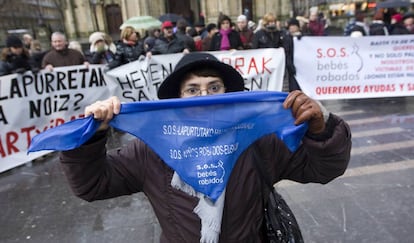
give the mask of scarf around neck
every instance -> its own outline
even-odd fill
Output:
[[[228,30],[219,29],[221,30],[219,31],[222,36],[221,41],[220,50],[227,50],[231,49],[230,41],[229,39],[229,35],[232,30],[230,27]]]

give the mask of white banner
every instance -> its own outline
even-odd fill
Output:
[[[33,136],[41,132],[70,120],[82,117],[85,106],[101,99],[105,99],[114,95],[126,102],[149,100],[154,100],[159,86],[167,76],[171,73],[182,54],[172,54],[170,55],[156,55],[149,60],[145,59],[133,62],[104,73],[102,65],[92,65],[87,68],[83,66],[76,66],[57,68],[52,72],[43,72],[33,75],[29,72],[22,75],[14,74],[0,77],[0,172],[4,171],[32,160],[46,153],[42,152],[27,154],[27,149]],[[245,80],[245,90],[269,90],[282,91],[285,62],[283,49],[259,49],[261,50],[212,52],[218,59],[232,66],[241,73]]]
[[[295,40],[295,47],[294,60],[297,71],[297,81],[304,92],[315,99],[321,100],[328,99],[342,99],[363,98],[409,96],[414,95],[414,35],[401,35],[397,36],[371,36],[358,38],[344,37],[304,37],[299,40]]]

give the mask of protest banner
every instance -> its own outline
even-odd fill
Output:
[[[295,47],[294,60],[297,71],[297,80],[302,90],[308,95],[317,100],[385,97],[414,96],[414,35],[400,35],[398,36],[370,36],[358,38],[344,37],[304,37],[299,40],[295,40]]]
[[[104,65],[75,66],[55,68],[53,72],[42,71],[34,75],[30,71],[23,74],[14,74],[0,77],[0,173],[32,160],[49,152],[38,152],[27,154],[27,149],[33,136],[41,132],[74,119],[82,117],[84,108],[97,100],[101,100],[116,95],[124,102],[151,100],[157,99],[157,90],[162,81],[171,73],[182,54],[171,54],[169,55],[156,55],[149,59],[142,59],[119,67],[104,73]],[[278,91],[282,90],[285,64],[284,53],[282,49],[260,49],[262,50],[212,52],[218,59],[232,66],[241,73],[245,80],[245,90],[269,90]]]

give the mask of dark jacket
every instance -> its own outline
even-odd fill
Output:
[[[240,36],[240,38],[243,44],[243,49],[251,49],[252,47],[253,31],[249,29],[247,27],[242,30],[237,30]]]
[[[275,31],[271,32],[264,29],[261,29],[254,34],[252,42],[252,49],[267,48],[283,48],[285,53],[285,60],[287,73],[289,81],[289,91],[300,89],[296,80],[295,76],[296,72],[296,68],[294,64],[294,52],[293,37],[281,31]]]
[[[228,36],[230,44],[230,49],[234,49],[241,50],[243,49],[243,44],[240,38],[240,37],[239,33],[233,30],[229,33],[229,35]],[[209,51],[217,51],[221,50],[221,45],[222,35],[219,33],[221,32],[218,32],[214,34],[211,41]]]
[[[25,49],[24,49],[22,54],[20,55],[16,55],[11,52],[9,48],[5,47],[2,51],[0,61],[0,76],[2,76],[14,73],[23,73],[26,71],[31,70],[30,59],[29,52]]]
[[[390,35],[401,35],[410,34],[409,30],[402,24],[400,23],[395,23],[397,24],[392,24],[390,27]]]
[[[94,64],[108,64],[114,61],[115,59],[115,55],[108,49],[109,50],[100,51],[96,51],[91,53],[89,63]]]
[[[109,68],[114,68],[124,64],[138,60],[138,59],[141,55],[145,55],[144,47],[142,42],[138,42],[134,45],[130,45],[125,43],[121,40],[116,43],[116,53],[115,53],[113,61],[112,61],[108,64]]]
[[[185,33],[183,32],[178,31],[176,34],[176,37],[180,40],[178,41],[182,41],[184,45],[184,48],[188,49],[191,53],[192,52],[196,50],[195,45],[194,39]]]
[[[373,21],[369,26],[369,35],[389,35],[388,30],[385,24],[381,21]]]
[[[152,51],[151,49],[152,54],[166,54],[179,53],[183,51],[186,47],[186,45],[183,39],[180,39],[173,35],[173,39],[169,40],[163,36],[155,40],[154,47],[153,45]]]
[[[189,195],[172,187],[170,183],[173,175],[173,170],[163,162],[159,156],[141,140],[136,139],[126,146],[117,151],[106,152],[105,146],[106,140],[103,135],[95,135],[91,142],[74,150],[62,152],[60,157],[64,172],[72,189],[76,195],[88,201],[104,199],[140,192],[144,192],[149,199],[157,216],[162,229],[161,242],[199,242],[200,234],[200,220],[193,210],[199,199]],[[261,226],[263,219],[263,202],[262,187],[267,188],[255,166],[253,149],[260,154],[265,164],[274,183],[284,179],[288,179],[302,183],[312,182],[321,183],[326,183],[343,174],[350,159],[351,135],[348,125],[342,120],[336,116],[331,114],[328,120],[325,133],[315,137],[304,137],[302,145],[294,154],[290,152],[283,142],[273,134],[261,138],[241,154],[235,165],[226,188],[226,195],[220,237],[220,243],[233,242],[260,242]]]

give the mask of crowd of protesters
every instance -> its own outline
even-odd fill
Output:
[[[186,53],[199,51],[241,50],[263,48],[284,48],[286,56],[286,68],[291,90],[298,89],[295,79],[295,67],[293,61],[293,39],[305,36],[327,36],[329,23],[322,13],[311,12],[308,19],[300,16],[281,22],[271,13],[267,13],[259,20],[257,24],[243,15],[238,16],[235,23],[228,15],[220,14],[217,23],[204,24],[204,19],[190,26],[184,18],[176,22],[164,21],[160,28],[146,29],[145,36],[141,37],[140,31],[130,27],[123,28],[118,41],[113,41],[110,36],[102,32],[94,32],[89,36],[90,49],[83,51],[77,41],[69,42],[63,33],[56,32],[51,35],[51,50],[42,50],[39,41],[26,34],[22,38],[12,35],[7,37],[6,46],[1,52],[0,69],[0,76],[15,73],[23,73],[30,70],[35,73],[42,69],[51,71],[54,67],[74,65],[105,64],[108,70],[130,62],[137,60],[142,56],[149,58],[153,55],[177,53]],[[414,34],[414,13],[385,12],[380,8],[373,16],[369,22],[364,12],[356,12],[355,17],[347,25],[344,30],[344,35],[353,37],[375,35],[389,35]]]

